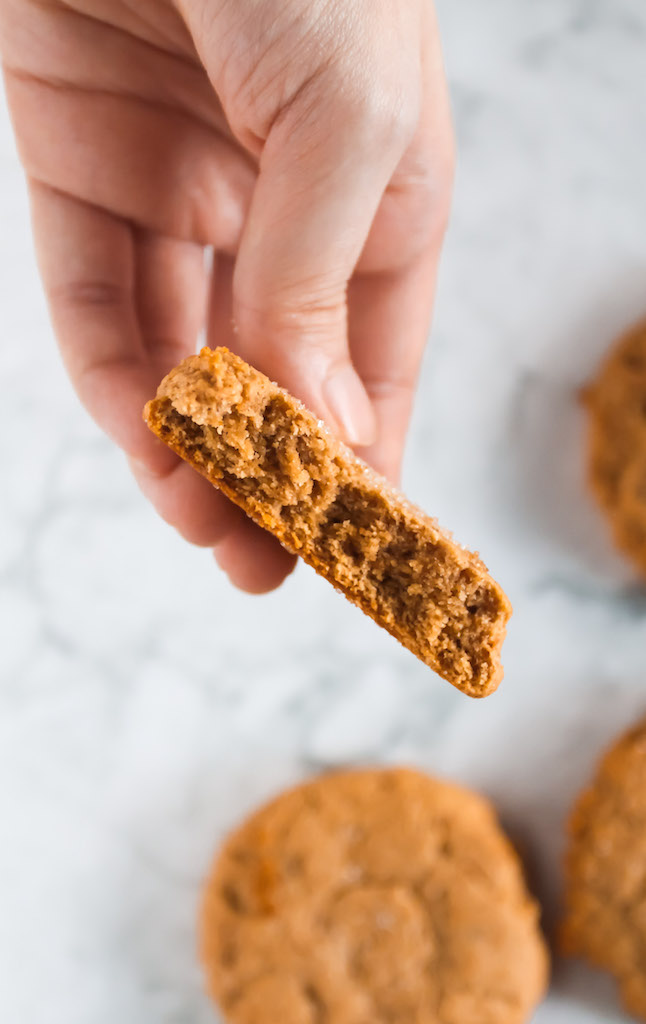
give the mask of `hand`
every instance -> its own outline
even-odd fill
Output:
[[[214,547],[218,561],[240,587],[257,592],[276,586],[294,564],[288,553],[146,431],[141,410],[165,372],[193,350],[204,326],[208,344],[230,346],[303,400],[379,469],[397,477],[419,364],[429,325],[435,276],[448,210],[452,171],[452,132],[436,24],[429,0],[176,0],[0,0],[0,42],[9,104],[29,185],[38,258],[62,355],[80,397],[100,426],[126,451],[140,486],[162,515],[191,542]],[[206,268],[205,247],[213,247],[213,267]]]

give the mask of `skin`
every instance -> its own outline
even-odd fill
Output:
[[[454,143],[436,23],[430,0],[68,0],[0,0],[0,45],[8,100],[29,188],[37,253],[60,350],[75,388],[90,414],[126,453],[139,486],[163,518],[191,542],[213,548],[220,565],[238,586],[255,593],[275,588],[292,568],[293,559],[148,432],[140,414],[165,372],[194,350],[201,330],[210,346],[227,345],[302,399],[379,470],[397,479],[420,361],[429,328],[436,272],[449,207]]]

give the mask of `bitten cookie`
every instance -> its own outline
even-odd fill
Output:
[[[457,545],[437,524],[412,505],[341,443],[301,403],[226,349],[204,349],[170,372],[145,410],[146,422],[156,434],[291,551],[296,553],[435,671],[470,696],[481,697],[495,690],[501,678],[500,652],[511,610],[508,599],[477,556]]]
[[[617,341],[602,365],[597,377],[585,391],[584,399],[589,415],[588,476],[592,488],[609,519],[615,543],[631,559],[642,575],[646,576],[646,320],[631,329]]]
[[[229,837],[215,865],[205,893],[201,923],[201,951],[211,993],[229,1024],[423,1024],[523,1024],[545,990],[548,958],[538,926],[538,909],[527,893],[520,865],[489,804],[475,794],[410,770],[388,769],[332,774],[289,791],[259,811]]]
[[[565,915],[561,930],[561,945],[565,953],[586,958],[594,965],[610,972],[616,977],[626,1008],[632,1013],[646,1020],[646,794],[646,719],[619,739],[602,760],[594,779],[575,804],[569,824],[569,846],[566,858]]]

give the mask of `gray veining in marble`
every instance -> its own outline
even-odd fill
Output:
[[[4,107],[0,110],[0,377],[4,425],[0,448],[0,1019],[25,1024],[207,1024],[216,1020],[204,997],[194,950],[194,919],[200,879],[222,832],[265,796],[289,782],[334,764],[407,762],[463,780],[493,796],[510,831],[522,838],[550,925],[557,905],[564,813],[607,739],[646,708],[646,594],[611,548],[603,524],[581,485],[582,418],[576,395],[614,333],[646,310],[646,9],[640,0],[441,0],[439,6],[461,153],[453,214],[441,276],[433,341],[425,361],[405,472],[408,492],[482,554],[509,591],[516,609],[505,653],[506,679],[497,696],[473,703],[443,684],[303,567],[278,593],[258,600],[231,591],[206,552],[189,548],[149,510],[128,476],[124,458],[102,437],[76,402],[55,353],[29,241],[27,204]],[[581,966],[556,964],[553,992],[535,1017],[536,1024],[615,1024],[622,1020],[610,984]]]

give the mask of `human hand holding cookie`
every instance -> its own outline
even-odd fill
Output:
[[[293,565],[292,557],[152,437],[141,422],[141,409],[170,367],[191,353],[202,328],[213,345],[228,345],[294,393],[383,472],[396,477],[432,304],[433,286],[449,202],[452,172],[452,133],[437,30],[431,5],[424,0],[375,5],[369,0],[261,0],[231,3],[220,0],[141,0],[135,6],[108,0],[0,0],[0,38],[7,92],[30,191],[38,256],[60,346],[76,390],[96,421],[130,455],[137,480],[160,514],[193,543],[212,547],[234,583],[258,592],[276,586]],[[205,271],[204,250],[208,246],[216,252],[212,272]]]

